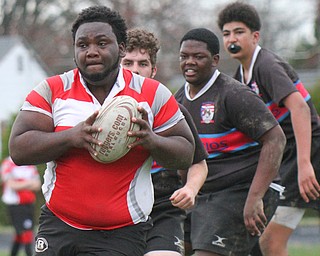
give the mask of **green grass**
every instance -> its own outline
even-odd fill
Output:
[[[290,245],[289,250],[289,256],[319,256],[320,249],[320,245],[311,245],[313,246],[307,245]],[[8,256],[9,254],[9,252],[0,250],[0,256]],[[18,256],[24,256],[23,252],[21,250]]]
[[[311,247],[306,245],[293,245],[295,246],[290,246],[289,251],[289,256],[319,256],[320,249],[320,245]],[[0,251],[0,256],[8,256],[9,254],[9,252],[5,251]],[[18,256],[24,256],[23,252],[21,250]]]
[[[320,245],[311,245],[313,246],[307,245],[291,245],[289,248],[289,256],[319,256],[320,249]],[[0,256],[2,256],[1,253]]]
[[[289,256],[319,256],[320,248],[320,244],[314,245],[306,244],[290,243],[289,246]],[[301,221],[300,225],[319,225],[319,217],[317,216],[315,217],[303,218],[302,223]],[[13,232],[12,228],[10,227],[0,227],[0,232],[5,233],[9,233]],[[0,250],[0,256],[8,256],[10,252],[6,251]],[[18,256],[23,256],[25,255],[21,249],[20,252]]]
[[[11,254],[7,251],[1,251],[0,249],[0,256],[8,256]],[[25,256],[25,255],[24,251],[21,250],[17,256]]]
[[[289,256],[319,256],[320,249],[320,245],[311,247],[306,245],[293,245],[295,246],[290,246],[289,251]],[[5,251],[0,251],[0,256],[8,256],[9,254],[9,252]],[[19,252],[18,256],[24,256],[23,252],[21,250],[20,253]]]

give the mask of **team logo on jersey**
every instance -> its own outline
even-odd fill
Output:
[[[251,85],[251,87],[252,91],[254,91],[258,96],[260,93],[260,91],[258,86],[254,80]]]
[[[212,102],[206,102],[202,104],[201,109],[201,116],[202,120],[201,123],[209,124],[210,123],[214,123],[214,119],[213,121],[214,115],[214,109],[215,111],[214,103]]]
[[[216,245],[224,248],[226,246],[223,242],[223,240],[227,239],[228,238],[224,238],[217,236],[219,235],[215,235],[217,238],[217,240],[213,241],[212,242],[213,245]]]
[[[35,252],[39,252],[40,253],[46,251],[48,248],[48,243],[46,239],[41,237],[40,237],[38,238],[37,239],[35,245]]]

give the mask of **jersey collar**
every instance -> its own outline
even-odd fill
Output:
[[[185,86],[185,93],[186,97],[189,101],[193,101],[195,100],[204,94],[214,83],[218,76],[219,76],[220,72],[218,69],[216,69],[212,76],[205,86],[196,94],[194,98],[191,98],[189,93],[190,89],[190,84],[187,82],[186,81],[184,88]]]
[[[115,96],[121,91],[125,88],[125,81],[123,75],[123,69],[121,65],[120,66],[118,74],[116,81],[107,97],[104,101],[104,103],[110,100]],[[85,87],[86,91],[91,95],[94,100],[94,101],[96,104],[100,104],[88,88],[85,81],[82,76],[80,70],[79,72],[80,80],[81,84]]]
[[[244,79],[243,68],[242,64],[240,64],[240,71],[241,79],[241,83],[246,84],[249,84],[252,78],[252,73],[254,65],[255,62],[259,52],[260,52],[261,48],[258,44],[257,47],[256,47],[254,52],[252,58],[249,71],[247,83],[245,83]]]

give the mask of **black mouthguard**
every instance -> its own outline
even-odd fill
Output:
[[[228,51],[233,54],[238,53],[241,49],[241,47],[237,45],[233,44],[232,44],[228,47]]]

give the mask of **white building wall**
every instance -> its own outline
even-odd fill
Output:
[[[0,63],[0,121],[8,119],[13,114],[18,112],[27,94],[40,82],[48,76],[45,71],[22,43],[19,43],[1,58]]]

